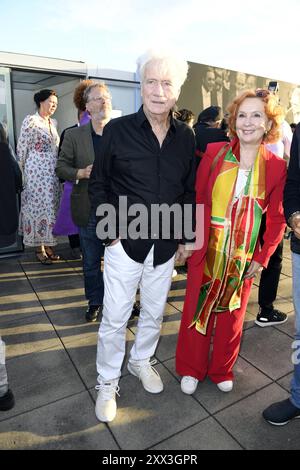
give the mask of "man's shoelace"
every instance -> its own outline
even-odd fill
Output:
[[[120,387],[117,385],[112,385],[103,383],[96,386],[95,385],[95,389],[99,392],[101,392],[101,394],[104,400],[109,400],[113,398],[114,398],[114,394],[116,394],[120,397],[119,393]]]
[[[138,366],[139,368],[139,374],[144,373],[142,374],[148,375],[148,376],[153,374],[153,372],[159,377],[160,377],[158,372],[154,369],[153,365],[157,364],[157,360],[155,359],[152,360],[147,363],[142,365],[143,366]]]

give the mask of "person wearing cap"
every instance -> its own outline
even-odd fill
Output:
[[[207,144],[215,142],[222,142],[229,141],[228,137],[224,131],[218,127],[218,122],[220,119],[220,112],[221,108],[218,106],[210,106],[202,111],[199,115],[197,122],[194,127],[194,129],[196,140],[196,148],[197,164],[199,164],[202,156],[206,150]]]

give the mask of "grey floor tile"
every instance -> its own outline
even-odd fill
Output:
[[[156,443],[161,439],[166,439],[173,434],[179,432],[187,427],[196,423],[208,416],[204,409],[190,396],[183,396],[177,381],[166,369],[161,366],[157,366],[165,387],[163,393],[156,395],[146,392],[135,376],[128,375],[120,380],[120,398],[118,398],[118,411],[116,419],[109,426],[115,437],[122,449],[145,449],[150,447]]]
[[[159,444],[151,448],[151,450],[230,450],[241,450],[242,448],[212,417],[206,419],[195,425],[181,432]]]
[[[277,296],[276,300],[273,307],[287,314],[292,313],[293,313],[294,309],[292,298],[288,299],[282,298],[284,297]]]
[[[284,260],[284,261],[282,269],[282,274],[285,274],[287,276],[292,277],[292,264],[290,260]]]
[[[5,277],[6,274],[11,273],[18,273],[23,272],[23,271],[20,265],[20,257],[16,257],[18,258],[13,258],[3,259],[5,258],[0,259],[0,280],[2,277],[2,273]]]
[[[94,404],[88,392],[84,392],[75,396],[65,399],[56,402],[32,411],[4,421],[0,422],[0,449],[45,450],[112,450],[119,449],[107,427],[103,424],[98,422],[95,416],[94,409]]]
[[[258,288],[255,286],[253,286],[251,290],[251,291],[247,307],[247,312],[251,313],[252,315],[256,317],[257,314],[259,309],[258,302]]]
[[[290,393],[290,388],[291,382],[293,375],[293,371],[292,373],[288,374],[284,377],[278,380],[277,383],[286,390],[286,391]]]
[[[280,281],[278,287],[278,295],[281,297],[288,298],[292,298],[292,278],[287,278],[285,279],[280,279]]]
[[[25,275],[21,275],[16,279],[12,279],[0,282],[0,304],[6,302],[6,298],[9,296],[15,298],[15,301],[21,301],[24,294],[31,294],[35,292],[32,287],[28,281]]]
[[[67,273],[62,272],[60,273],[52,272],[54,273],[45,273],[43,276],[39,275],[29,278],[32,285],[34,289],[37,293],[42,292],[59,290],[62,289],[67,290],[77,288],[83,288],[83,280],[81,276],[72,269]]]
[[[177,299],[173,298],[175,300],[169,300],[168,298],[168,303],[175,308],[181,312],[183,311],[184,303],[183,299],[182,301]]]
[[[57,330],[68,328],[82,327],[93,328],[99,328],[99,321],[90,323],[86,322],[85,316],[87,308],[86,301],[82,302],[80,301],[78,302],[74,302],[75,305],[65,304],[57,305],[53,306],[54,308],[47,306],[45,307],[47,314]]]
[[[0,414],[0,421],[42,406],[62,398],[76,394],[85,390],[84,386],[72,363],[65,350],[61,346],[61,350],[49,350],[33,353],[29,355],[11,359],[7,365],[10,387],[13,391],[16,403],[14,408],[7,412]]]
[[[285,334],[272,327],[263,328],[256,326],[245,331],[243,336],[240,353],[241,357],[244,358],[265,374],[275,380],[287,374],[292,370],[292,364],[290,360],[290,338]]]
[[[158,359],[162,362],[175,357],[179,327],[180,325],[180,315],[177,320],[168,321],[163,323],[162,327],[161,334],[157,349],[155,355]]]
[[[45,314],[41,315],[36,315],[22,320],[20,319],[11,323],[1,330],[2,337],[6,344],[6,358],[8,359],[19,356],[29,354],[51,348],[61,348],[61,343],[52,326]]]
[[[235,365],[234,370],[235,377],[234,382],[234,387],[231,393],[227,393],[221,392],[214,383],[207,378],[204,382],[199,382],[197,389],[194,396],[207,411],[212,414],[251,394],[272,382],[269,378],[241,358],[239,357]],[[163,362],[163,365],[180,380],[182,378],[176,373],[175,366],[175,360]]]
[[[97,352],[98,328],[96,328],[94,332],[89,334],[84,334],[74,340],[66,341],[64,343],[66,349],[70,355],[74,364],[87,388],[91,388],[95,386],[97,382],[96,358]],[[131,331],[127,330],[126,352],[121,371],[122,376],[128,375],[127,366],[130,350],[133,344],[133,339],[134,337]]]
[[[277,329],[287,334],[291,337],[291,342],[293,337],[294,339],[295,329],[295,317],[294,312],[290,312],[292,313],[288,314],[288,320],[283,324],[276,326],[276,330]]]
[[[243,330],[245,330],[254,326],[254,322],[256,318],[256,315],[254,315],[246,311],[246,313],[243,326]]]
[[[0,304],[0,328],[3,328],[14,322],[28,320],[28,319],[37,316],[41,316],[46,315],[40,303],[36,300],[31,301],[27,301],[15,303],[11,303],[1,306]]]
[[[300,446],[300,441],[299,422],[295,421],[288,424],[289,425],[279,427],[268,424],[262,417],[262,411],[267,407],[274,402],[282,400],[288,397],[288,393],[277,384],[273,384],[249,397],[216,414],[215,417],[236,439],[245,449],[254,450],[299,450]]]

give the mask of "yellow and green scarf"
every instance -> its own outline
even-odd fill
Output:
[[[212,311],[217,312],[232,311],[240,307],[244,273],[246,273],[251,262],[258,237],[263,210],[263,202],[265,198],[265,148],[261,144],[253,167],[250,172],[243,192],[237,203],[234,221],[232,221],[233,200],[239,167],[239,161],[231,148],[227,151],[220,170],[213,187],[212,194],[212,207],[209,239],[201,287],[196,309],[191,326],[195,325],[196,329],[202,334],[206,334],[207,325]]]

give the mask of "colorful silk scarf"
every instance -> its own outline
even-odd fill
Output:
[[[253,167],[250,172],[244,190],[235,205],[234,202],[234,195],[239,166],[239,159],[235,156],[239,154],[239,149],[234,147],[229,149],[226,154],[219,173],[214,184],[212,194],[212,209],[209,239],[201,288],[195,313],[190,328],[194,325],[199,333],[206,334],[207,325],[212,311],[215,312],[232,311],[240,307],[244,273],[246,273],[251,262],[258,237],[263,209],[263,202],[265,198],[265,148],[261,144]],[[234,205],[237,209],[233,220],[232,213]]]

